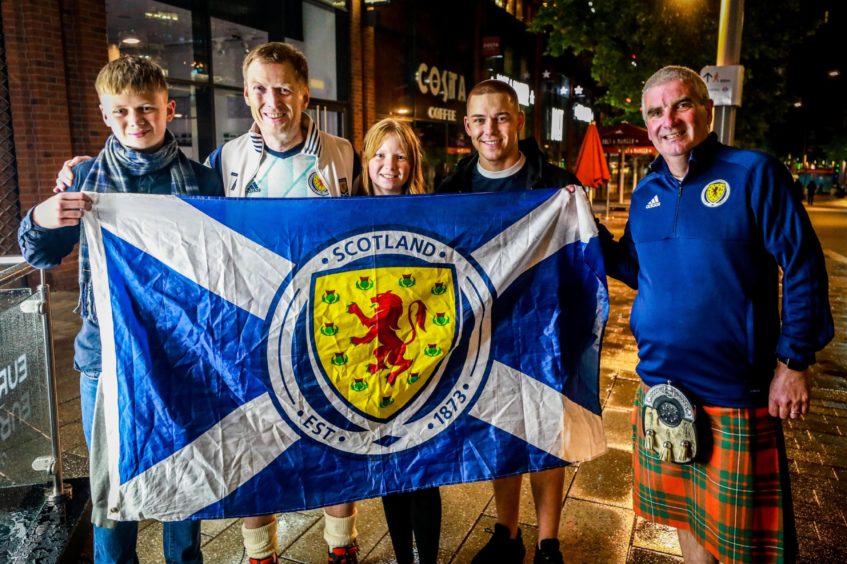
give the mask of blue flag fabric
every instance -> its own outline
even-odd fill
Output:
[[[92,450],[93,496],[112,520],[222,518],[305,509],[425,487],[489,479],[550,468],[596,457],[606,451],[598,394],[600,344],[608,313],[608,292],[593,216],[584,195],[558,190],[536,190],[523,193],[333,199],[226,199],[91,193],[95,208],[83,221],[89,246],[104,356]]]

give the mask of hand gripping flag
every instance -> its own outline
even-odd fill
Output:
[[[556,189],[520,193],[339,199],[213,199],[123,194],[90,194],[94,207],[85,220],[104,356],[91,451],[95,520],[218,518],[299,510],[431,486],[489,479],[550,468],[598,456],[606,450],[598,397],[599,351],[608,311],[608,297],[596,228],[585,196]]]

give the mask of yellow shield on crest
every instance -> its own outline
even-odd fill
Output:
[[[702,203],[708,207],[714,208],[723,204],[728,198],[730,194],[730,186],[728,182],[724,180],[716,180],[707,184],[703,189],[701,196]]]
[[[315,277],[312,301],[312,333],[318,358],[323,371],[340,395],[358,410],[375,419],[387,420],[410,402],[425,386],[452,346],[457,324],[456,295],[452,268],[415,267],[382,267],[333,273]]]

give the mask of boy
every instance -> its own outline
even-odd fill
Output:
[[[75,341],[74,366],[80,373],[80,396],[83,429],[87,445],[91,448],[91,430],[101,364],[99,329],[91,285],[87,246],[79,225],[84,212],[91,209],[91,200],[81,191],[222,196],[223,190],[219,177],[215,172],[187,158],[179,149],[175,138],[167,129],[167,125],[175,116],[175,102],[168,99],[168,88],[163,71],[158,65],[140,57],[129,56],[110,62],[99,73],[95,83],[103,119],[112,132],[99,156],[77,166],[71,189],[53,196],[31,210],[20,224],[18,239],[24,258],[38,268],[55,267],[80,241],[79,262],[80,296],[78,310],[82,319],[82,327]],[[137,522],[119,522],[114,528],[94,527],[95,563],[136,561]],[[200,521],[182,521],[163,524],[164,555],[168,562],[201,563]]]

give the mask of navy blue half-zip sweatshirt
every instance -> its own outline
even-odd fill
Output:
[[[707,406],[749,407],[766,405],[777,356],[813,363],[816,353],[832,339],[834,331],[828,298],[828,287],[824,256],[805,209],[791,197],[792,178],[784,165],[762,153],[723,146],[712,133],[690,156],[688,173],[682,181],[673,177],[662,157],[656,159],[634,192],[625,233],[620,242],[614,242],[607,230],[601,235],[608,274],[639,290],[631,312],[631,327],[639,347],[638,373],[647,386],[672,381]],[[779,268],[783,271],[782,317],[778,305]]]

